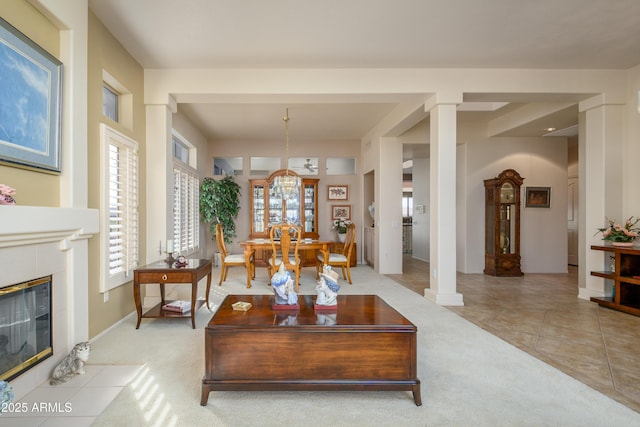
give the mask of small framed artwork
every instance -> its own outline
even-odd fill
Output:
[[[525,207],[550,208],[550,197],[551,187],[526,187],[525,198]]]
[[[351,218],[351,206],[349,205],[332,205],[332,220],[342,219],[345,220],[350,220]]]
[[[60,141],[61,129],[61,83],[62,63],[4,20],[0,19],[0,73],[3,82],[0,86],[0,98],[2,102],[0,109],[0,162],[14,166],[50,173],[61,173]]]
[[[348,185],[327,185],[327,194],[328,200],[348,200]]]

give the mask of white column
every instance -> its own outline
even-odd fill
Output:
[[[456,105],[462,101],[462,93],[445,95],[439,94],[425,105],[425,110],[430,112],[430,206],[431,210],[430,221],[430,288],[425,289],[425,298],[431,300],[440,305],[461,306],[463,302],[462,294],[456,293]]]
[[[379,220],[375,225],[379,251],[375,266],[378,274],[402,274],[402,268],[402,145],[397,139],[398,138],[380,138],[380,166],[377,174],[380,178],[378,185],[378,192],[376,196],[376,209]]]
[[[146,105],[146,191],[147,195],[146,208],[146,220],[147,246],[145,256],[147,263],[153,262],[164,257],[164,253],[159,253],[159,244],[162,243],[162,251],[166,251],[166,239],[172,239],[172,226],[167,219],[172,208],[171,196],[172,192],[172,160],[171,143],[172,109],[170,105]]]
[[[591,245],[604,243],[599,235],[594,235],[598,229],[605,226],[606,216],[623,222],[628,216],[623,211],[623,137],[624,105],[606,105],[601,95],[579,103],[580,117],[579,160],[579,177],[580,181],[579,200],[580,211],[579,232],[579,240],[586,243],[579,246],[579,298],[589,300],[591,296],[602,297],[610,293],[612,289],[606,289],[604,279],[593,276],[589,272],[605,270],[608,254],[590,249]]]
[[[146,105],[146,216],[141,219],[141,224],[146,224],[146,250],[144,259],[140,264],[147,264],[166,258],[166,241],[172,238],[172,225],[168,219],[172,210],[172,159],[171,140],[172,114],[175,110],[175,102],[164,105]],[[159,287],[155,286],[147,286],[143,306],[151,306],[160,301]],[[162,254],[160,250],[160,244],[162,248]],[[168,293],[171,288],[167,288]]]

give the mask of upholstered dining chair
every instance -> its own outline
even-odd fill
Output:
[[[301,239],[301,228],[290,224],[280,224],[271,226],[270,233],[270,237],[272,249],[272,254],[268,261],[268,274],[270,278],[277,272],[282,262],[286,269],[295,273],[295,284],[297,293],[299,286],[299,280],[301,267],[299,255],[299,246]]]
[[[356,231],[355,224],[352,223],[347,225],[347,230],[344,245],[341,253],[328,253],[328,260],[327,264],[333,267],[341,267],[344,280],[348,280],[349,284],[353,284],[350,273],[351,256],[356,238]],[[324,251],[320,250],[317,256],[317,277],[319,277],[320,272],[322,272],[324,263],[325,255]]]
[[[232,266],[246,266],[244,253],[238,254],[230,254],[227,249],[225,244],[222,224],[218,223],[216,226],[216,241],[218,249],[220,253],[221,263],[221,271],[220,275],[219,286],[226,280],[228,272],[228,268]],[[255,250],[253,250],[250,257],[251,278],[255,278]],[[246,287],[250,287],[249,282]]]

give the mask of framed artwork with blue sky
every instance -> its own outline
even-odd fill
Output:
[[[0,17],[0,163],[51,173],[61,173],[60,135],[61,131],[61,83],[62,63]]]

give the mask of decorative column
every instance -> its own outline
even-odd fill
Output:
[[[438,93],[425,104],[425,111],[430,112],[430,205],[431,209],[430,222],[430,288],[424,290],[426,298],[440,305],[459,306],[463,305],[462,294],[456,293],[456,230],[457,226],[456,201],[456,105],[462,102],[462,93],[443,94]]]
[[[579,298],[589,300],[592,296],[603,297],[612,290],[606,288],[604,279],[589,275],[591,271],[604,271],[608,255],[599,251],[591,251],[591,245],[603,243],[600,236],[595,234],[597,229],[605,226],[606,216],[621,221],[626,220],[623,199],[623,165],[624,157],[623,146],[624,106],[606,104],[602,95],[584,101],[579,104],[580,117],[579,148],[579,201],[581,217],[579,223],[579,240],[586,243],[579,248]]]
[[[141,259],[141,265],[148,264],[165,258],[166,245],[167,239],[171,239],[172,225],[168,220],[172,211],[172,147],[171,143],[172,127],[172,113],[176,113],[176,104],[170,97],[168,104],[146,104],[146,154],[145,158],[146,168],[146,218],[141,218],[141,225],[146,225],[146,250]],[[148,285],[143,306],[151,306],[160,301],[159,287]]]
[[[176,111],[174,102],[172,105],[146,105],[146,160],[147,214],[146,218],[147,246],[145,256],[147,264],[162,258],[166,255],[160,252],[158,245],[162,244],[162,250],[165,251],[166,240],[171,237],[172,225],[167,222],[168,214],[172,209],[172,151],[171,142],[172,114]]]
[[[375,233],[378,240],[379,253],[375,262],[376,270],[379,274],[402,274],[402,268],[402,155],[402,144],[394,137],[381,138],[380,145],[380,163],[379,170],[376,174],[377,193],[374,199],[384,201],[384,207],[378,204],[377,213],[379,220],[375,225]],[[389,208],[394,206],[397,208]]]

